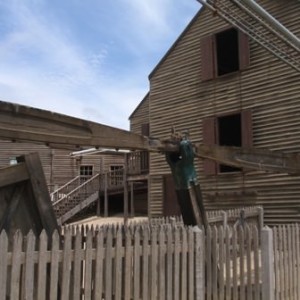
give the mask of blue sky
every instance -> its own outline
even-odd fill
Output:
[[[128,117],[145,95],[149,89],[148,75],[163,56],[199,9],[201,5],[195,0],[27,0],[0,0],[0,100],[12,102],[45,109],[125,129],[129,128]]]

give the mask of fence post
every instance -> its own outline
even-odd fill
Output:
[[[204,231],[202,230],[197,226],[196,225],[193,229],[195,238],[195,298],[196,300],[200,300],[205,299],[205,248]]]
[[[274,272],[274,262],[273,239],[273,233],[272,229],[268,227],[264,227],[261,232],[261,243],[262,275],[262,299],[267,300],[275,300]]]

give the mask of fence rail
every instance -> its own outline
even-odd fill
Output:
[[[282,300],[293,300],[300,299],[300,254],[299,225],[290,225],[258,230],[256,225],[232,226],[209,226],[205,232],[197,227],[186,227],[181,223],[148,225],[142,224],[127,228],[120,226],[107,226],[94,228],[80,227],[65,228],[61,236],[56,231],[50,239],[43,231],[38,238],[31,232],[25,237],[18,231],[11,242],[4,231],[0,234],[0,299],[59,299],[85,299],[149,299],[192,300],[196,299],[217,300],[267,300],[271,299]]]

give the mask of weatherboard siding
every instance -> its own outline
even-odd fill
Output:
[[[0,168],[5,167],[9,165],[9,160],[11,157],[15,157],[34,152],[38,152],[40,157],[47,183],[51,191],[63,185],[80,174],[80,166],[86,165],[93,166],[93,174],[102,173],[110,171],[110,166],[114,165],[124,165],[124,155],[107,154],[103,155],[98,154],[78,156],[71,156],[71,150],[51,149],[41,144],[27,143],[13,143],[9,141],[0,140]]]
[[[149,94],[147,94],[141,102],[138,107],[130,117],[130,131],[135,133],[138,134],[142,134],[142,128],[143,124],[149,124]]]
[[[149,108],[151,135],[158,138],[169,138],[173,125],[179,131],[188,130],[192,141],[196,143],[203,143],[203,119],[248,109],[252,110],[253,140],[253,146],[257,148],[264,148],[289,152],[300,152],[300,94],[299,73],[250,40],[250,66],[245,70],[230,74],[208,81],[201,81],[201,69],[205,63],[201,61],[201,38],[229,27],[226,23],[206,9],[202,10],[192,22],[155,69],[150,76],[150,99]],[[205,176],[203,170],[203,161],[197,158],[196,165],[204,197],[205,204],[208,209],[218,209],[249,205],[264,205],[267,224],[300,221],[300,177],[283,174],[273,174],[246,170],[242,172],[231,174],[222,174],[214,176]],[[268,1],[257,1],[286,26],[299,36],[300,32],[300,8],[299,1],[294,0]],[[160,174],[171,173],[163,155],[155,153],[151,155],[150,175],[156,179],[150,181],[151,208],[155,214],[162,210],[163,192],[159,179]]]

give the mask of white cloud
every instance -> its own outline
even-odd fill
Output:
[[[178,33],[174,25],[181,18],[180,13],[174,9],[172,0],[120,0],[115,2],[117,12],[111,12],[114,17],[108,18],[112,23],[103,23],[106,12],[102,11],[102,18],[99,19],[99,13],[105,4],[103,0],[88,0],[92,6],[84,5],[84,10],[76,12],[83,15],[81,21],[86,23],[78,24],[78,28],[89,25],[94,31],[90,39],[95,42],[86,43],[82,42],[90,32],[78,32],[62,19],[57,19],[54,13],[48,11],[46,5],[50,5],[46,0],[8,1],[0,0],[0,19],[5,19],[3,33],[0,37],[0,53],[2,61],[0,65],[0,99],[50,110],[122,128],[128,128],[128,117],[145,95],[148,87],[147,75],[159,60]],[[56,5],[71,4],[67,2],[54,1]],[[83,3],[74,1],[74,9]],[[112,8],[112,2],[108,4]]]

